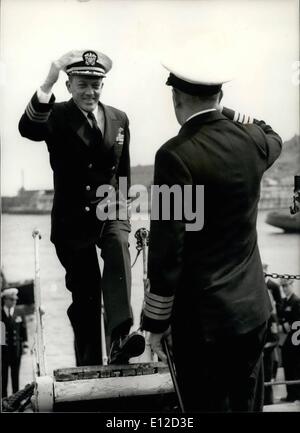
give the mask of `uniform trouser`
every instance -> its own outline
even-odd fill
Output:
[[[55,243],[57,255],[66,271],[66,288],[72,292],[72,303],[68,309],[68,315],[73,328],[75,339],[75,351],[77,365],[98,365],[102,364],[101,341],[101,288],[103,293],[107,331],[110,336],[116,328],[125,327],[129,331],[132,324],[132,314],[130,305],[131,285],[131,274],[130,255],[128,245],[128,238],[130,227],[128,221],[106,221],[101,237],[93,244],[82,248],[76,249]],[[103,274],[101,278],[96,249],[96,243],[101,249],[101,255],[104,262]]]
[[[289,333],[282,347],[282,363],[284,370],[285,380],[289,381],[296,380],[300,380],[300,345],[293,344],[292,339],[292,333]],[[300,385],[294,384],[296,385],[286,385],[287,391],[287,398],[291,400],[300,400]]]
[[[20,367],[21,357],[9,352],[6,348],[2,348],[2,397],[7,397],[8,376],[9,368],[10,368],[12,388],[12,392],[15,393],[19,390],[19,373]]]
[[[207,342],[201,337],[201,333],[197,332],[197,327],[187,327],[185,323],[183,328],[179,322],[173,331],[174,359],[180,388],[186,412],[209,412],[262,411],[263,405],[263,382],[262,354],[266,332],[266,323],[256,329],[246,334],[232,337],[226,337]]]

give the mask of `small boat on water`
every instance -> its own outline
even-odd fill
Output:
[[[280,228],[287,232],[300,232],[300,213],[297,213],[293,215],[290,214],[288,210],[284,210],[280,211],[274,211],[270,212],[267,214],[266,223],[275,227]]]

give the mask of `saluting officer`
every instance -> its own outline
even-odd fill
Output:
[[[131,280],[130,257],[128,246],[130,224],[128,220],[108,220],[103,222],[97,218],[96,209],[99,199],[96,193],[98,186],[107,185],[112,190],[118,191],[118,179],[125,176],[130,187],[129,128],[129,122],[126,114],[118,109],[103,104],[99,101],[105,76],[112,66],[112,61],[108,56],[98,51],[90,50],[69,52],[56,61],[52,62],[47,78],[31,99],[19,123],[19,128],[21,135],[35,141],[45,141],[47,145],[54,177],[54,199],[52,213],[51,240],[55,245],[58,258],[66,270],[66,286],[72,293],[72,303],[68,309],[68,313],[74,332],[77,365],[92,365],[101,364],[100,295],[100,282],[102,287],[107,321],[107,331],[111,338],[110,363],[126,363],[130,357],[140,355],[144,348],[144,338],[139,334],[135,333],[128,335],[133,322],[130,302]],[[58,79],[61,70],[67,73],[66,86],[72,97],[68,102],[56,103],[51,89]],[[97,258],[96,245],[100,247],[104,265],[102,281]]]
[[[19,373],[22,354],[25,347],[27,347],[27,329],[24,315],[17,311],[16,306],[18,295],[18,289],[14,288],[9,288],[4,290],[1,294],[3,301],[1,311],[1,319],[5,327],[5,344],[2,345],[2,397],[7,397],[8,373],[10,367],[12,387],[12,392],[15,393],[19,390]]]
[[[154,184],[183,187],[190,184],[195,190],[197,185],[204,185],[204,227],[197,231],[187,230],[185,218],[179,219],[172,216],[169,221],[163,219],[151,220],[148,262],[148,274],[151,290],[146,294],[143,321],[144,329],[151,332],[150,343],[153,349],[161,358],[165,359],[160,340],[166,334],[171,323],[174,359],[184,406],[187,411],[257,411],[262,409],[262,355],[266,331],[266,323],[270,315],[270,302],[266,289],[260,256],[257,243],[256,222],[261,178],[265,170],[272,165],[281,152],[281,138],[263,122],[256,124],[242,124],[223,115],[219,105],[222,95],[222,84],[230,79],[217,54],[206,49],[203,56],[198,46],[189,51],[176,50],[176,56],[164,63],[170,74],[166,84],[172,87],[173,104],[176,116],[181,128],[178,134],[169,140],[158,150],[155,160]],[[192,209],[195,203],[189,202]]]

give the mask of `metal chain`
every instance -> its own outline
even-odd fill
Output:
[[[274,279],[288,279],[286,280],[293,279],[300,280],[300,275],[287,274],[269,273],[264,273],[265,277],[270,277]]]

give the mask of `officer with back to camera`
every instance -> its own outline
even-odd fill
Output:
[[[178,134],[166,142],[158,151],[155,158],[154,185],[180,186],[184,192],[185,185],[191,185],[194,192],[197,185],[204,185],[204,227],[199,231],[187,230],[186,218],[176,218],[152,220],[150,230],[148,266],[149,290],[146,294],[142,328],[150,332],[150,345],[162,360],[166,359],[160,340],[172,336],[174,360],[184,407],[187,412],[218,411],[261,411],[263,403],[263,386],[262,355],[271,307],[265,284],[261,261],[257,243],[256,221],[261,179],[263,174],[273,163],[281,152],[281,138],[264,122],[247,124],[249,116],[227,118],[228,109],[221,110],[222,85],[229,80],[224,71],[218,55],[211,50],[202,55],[200,48],[196,47],[188,53],[178,49],[175,56],[165,61],[164,65],[170,73],[166,84],[172,88],[173,104],[177,120],[181,126]]]

